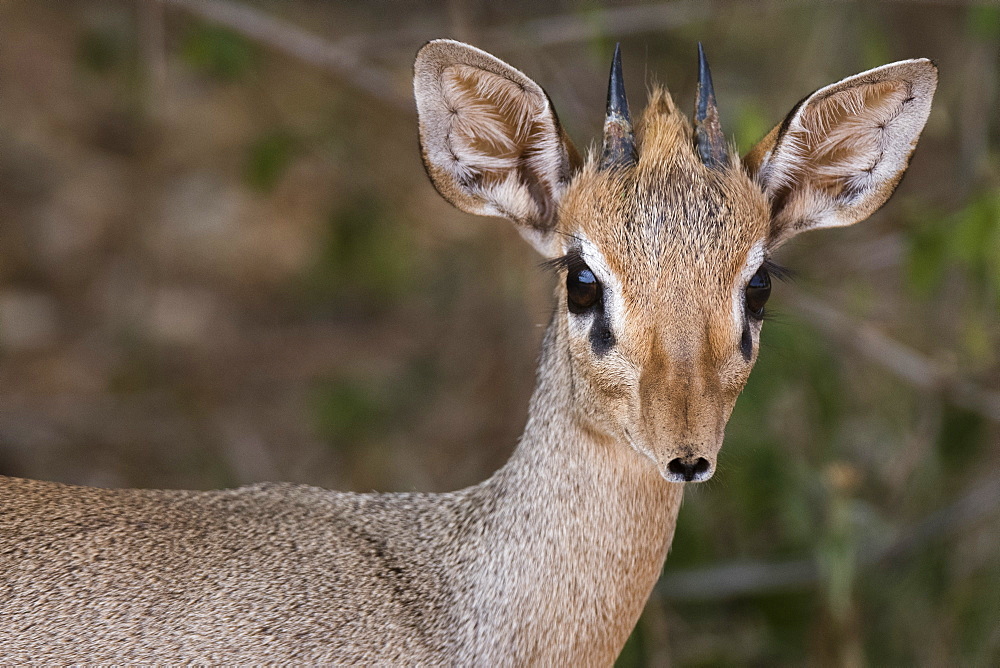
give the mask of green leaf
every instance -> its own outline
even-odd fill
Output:
[[[383,422],[384,406],[372,388],[350,379],[341,378],[327,381],[315,388],[312,401],[317,428],[321,435],[332,442],[340,444],[357,444],[377,431]]]
[[[259,52],[254,44],[235,32],[222,28],[197,23],[185,36],[181,52],[184,60],[193,68],[208,75],[227,81],[242,79],[256,67],[259,60]]]
[[[983,4],[969,7],[967,22],[969,33],[973,36],[984,39],[990,39],[994,40],[1000,37],[1000,6]]]
[[[249,148],[244,175],[248,185],[258,191],[265,192],[270,191],[281,177],[294,157],[299,144],[295,137],[284,131],[280,130],[264,136],[253,142]]]
[[[771,123],[762,107],[754,99],[743,104],[736,120],[735,135],[740,154],[745,154],[771,130]]]

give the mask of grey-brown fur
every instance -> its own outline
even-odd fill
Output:
[[[898,180],[926,117],[936,76],[927,61],[908,61],[843,81],[797,108],[787,137],[774,131],[742,165],[734,158],[709,170],[695,152],[692,128],[665,91],[656,90],[635,129],[638,161],[624,167],[598,171],[595,157],[581,163],[540,87],[510,66],[470,46],[441,39],[419,52],[414,75],[424,160],[434,184],[447,199],[469,212],[510,218],[534,246],[551,259],[572,251],[585,259],[603,284],[603,313],[615,344],[597,354],[587,334],[596,316],[568,313],[565,286],[558,287],[525,431],[512,459],[487,482],[449,494],[350,494],[294,485],[268,484],[216,492],[104,490],[0,477],[0,660],[9,663],[315,663],[509,665],[610,665],[620,651],[657,580],[673,535],[683,489],[670,462],[700,458],[714,465],[727,419],[757,356],[760,322],[750,322],[741,299],[748,280],[776,244],[807,228],[856,223],[882,203]],[[873,149],[885,158],[877,170],[863,170]],[[795,133],[815,138],[815,151]]]
[[[680,500],[679,486],[667,484],[633,453],[616,451],[586,436],[555,409],[561,391],[543,381],[562,355],[547,355],[523,442],[509,464],[483,484],[449,494],[351,494],[286,484],[266,484],[215,492],[92,489],[8,478],[0,479],[0,505],[4,510],[0,536],[0,657],[7,662],[115,662],[194,661],[220,663],[280,661],[380,664],[447,663],[490,665],[545,661],[605,664],[613,659],[636,619],[665,558]],[[637,591],[622,592],[623,585],[640,575]]]

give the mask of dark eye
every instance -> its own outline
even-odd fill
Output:
[[[599,303],[602,295],[602,288],[592,271],[584,263],[569,267],[566,280],[568,309],[572,312],[578,314],[584,313]]]
[[[762,319],[764,312],[764,307],[770,295],[771,289],[771,283],[769,274],[766,268],[762,266],[749,281],[745,290],[745,301],[747,310],[751,316],[757,319]]]

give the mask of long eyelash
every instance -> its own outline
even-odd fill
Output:
[[[778,264],[769,259],[765,259],[762,265],[768,272],[771,275],[780,281],[785,282],[792,282],[796,277],[796,272],[788,268]]]
[[[580,252],[578,248],[571,248],[565,255],[541,262],[539,266],[542,270],[556,272],[575,264],[584,264]],[[579,237],[572,233],[553,230],[554,233],[575,241],[579,244],[583,242]],[[569,223],[573,223],[573,219],[567,219]]]
[[[571,249],[565,255],[544,261],[540,265],[542,269],[555,272],[578,265],[584,264],[579,250],[575,249]]]
[[[546,271],[550,271],[556,273],[565,268],[569,265],[570,261],[569,254],[543,261],[539,265],[540,268]]]

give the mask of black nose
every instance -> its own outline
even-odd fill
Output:
[[[705,473],[710,469],[710,463],[703,456],[696,459],[690,458],[685,459],[675,458],[668,463],[668,470],[672,473],[679,475],[687,482],[694,480],[696,476],[700,476]]]

